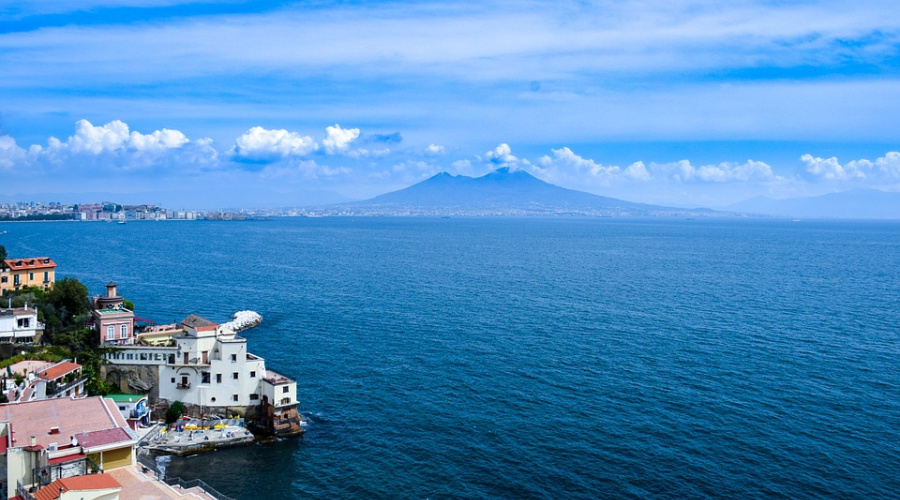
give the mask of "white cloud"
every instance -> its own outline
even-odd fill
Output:
[[[360,134],[359,128],[344,129],[337,125],[326,127],[326,137],[322,142],[325,149],[328,154],[334,154],[347,151],[350,144],[356,140]]]
[[[102,126],[96,126],[87,120],[81,119],[76,124],[75,134],[63,142],[53,137],[48,140],[48,150],[55,152],[66,150],[73,154],[85,154],[96,155],[124,150],[131,150],[139,152],[179,148],[190,142],[184,134],[178,130],[166,129],[158,130],[148,134],[142,134],[136,131],[130,131],[127,124],[119,120],[114,120]],[[36,152],[40,152],[44,149],[38,146],[32,149]]]
[[[147,135],[141,134],[135,131],[131,132],[129,140],[129,145],[135,149],[140,151],[158,149],[169,149],[181,147],[189,142],[187,138],[182,132],[163,128]]]
[[[257,161],[271,161],[292,156],[304,156],[318,149],[316,142],[309,136],[302,136],[294,132],[290,132],[284,129],[278,129],[270,130],[256,125],[236,139],[234,147],[232,151],[234,155],[240,158]]]
[[[550,175],[557,178],[560,170],[570,172],[566,175],[583,175],[598,179],[604,184],[608,184],[613,178],[618,177],[621,173],[621,169],[617,166],[604,166],[590,159],[586,159],[576,154],[569,147],[565,147],[558,149],[552,149],[553,157],[545,156],[541,157],[538,163],[546,169]]]
[[[18,164],[22,162],[26,159],[26,154],[25,150],[19,147],[14,139],[8,135],[2,135],[0,138],[0,169],[11,169]]]
[[[831,181],[867,181],[875,183],[884,182],[895,182],[900,180],[900,152],[889,152],[884,156],[873,161],[866,159],[853,160],[842,165],[836,157],[825,158],[815,157],[810,154],[803,155],[800,159],[806,166],[806,172],[816,177]]]
[[[425,154],[429,156],[434,156],[443,155],[445,152],[445,147],[441,145],[433,144],[429,144],[425,149]]]
[[[530,166],[531,164],[528,160],[519,158],[511,154],[511,149],[509,145],[505,143],[502,143],[492,150],[485,153],[482,160],[492,164],[495,168],[506,167],[512,169],[516,169]]]
[[[129,138],[129,126],[118,119],[101,126],[95,126],[83,118],[77,122],[75,135],[71,136],[64,145],[70,148],[72,152],[77,153],[85,152],[94,154],[98,154],[105,151],[113,151],[121,149],[125,146]]]

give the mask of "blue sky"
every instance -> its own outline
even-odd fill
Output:
[[[684,206],[724,206],[759,195],[786,199],[866,187],[900,192],[900,8],[895,1],[738,1],[460,2],[183,2],[176,0],[20,0],[0,6],[0,176],[5,181],[0,200],[148,202],[188,208],[294,206],[366,198],[415,183],[439,172],[479,176],[501,166],[521,168],[550,183],[628,200]]]

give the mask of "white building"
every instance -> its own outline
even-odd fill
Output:
[[[0,342],[29,343],[39,341],[44,329],[45,324],[38,322],[38,314],[36,308],[29,308],[27,304],[22,308],[0,309]]]
[[[165,347],[141,345],[120,346],[105,356],[111,365],[130,365],[155,366],[159,374],[157,384],[158,398],[169,402],[180,401],[186,404],[198,406],[204,411],[229,413],[239,409],[257,411],[261,422],[273,432],[291,434],[290,430],[282,430],[285,426],[299,430],[300,420],[297,412],[296,381],[266,369],[264,359],[248,352],[246,340],[229,329],[192,314],[172,330],[170,345]]]

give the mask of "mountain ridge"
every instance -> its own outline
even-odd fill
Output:
[[[710,209],[683,209],[638,203],[606,197],[553,185],[537,178],[524,170],[501,167],[483,176],[472,177],[441,172],[413,185],[363,201],[334,205],[335,209],[345,214],[424,215],[589,215],[602,216],[625,215],[693,215],[713,213]]]

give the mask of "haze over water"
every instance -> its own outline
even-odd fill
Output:
[[[97,294],[112,279],[141,316],[165,323],[194,313],[221,322],[240,309],[261,312],[264,324],[244,333],[252,352],[265,358],[268,366],[297,380],[301,412],[313,419],[304,438],[172,461],[169,474],[201,479],[236,498],[441,498],[750,497],[831,498],[893,497],[900,488],[900,394],[897,368],[900,283],[900,223],[748,220],[433,218],[320,218],[244,222],[4,224],[3,241],[11,256],[50,256],[59,264],[58,276],[75,276]]]

